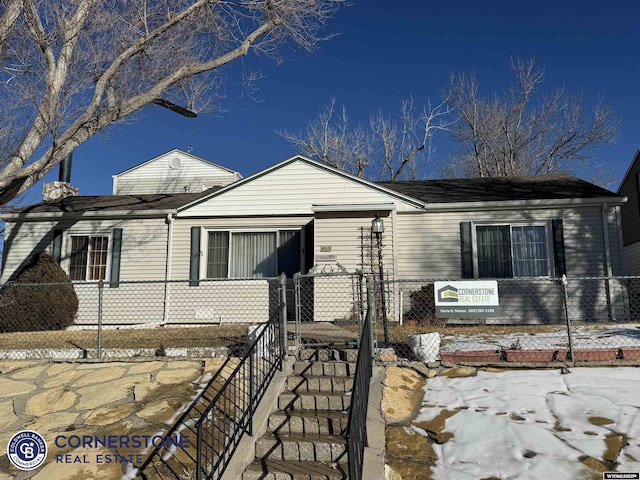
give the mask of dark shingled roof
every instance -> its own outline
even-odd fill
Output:
[[[529,200],[561,199],[574,198],[594,198],[619,197],[615,193],[583,180],[564,174],[553,175],[481,178],[384,182],[378,182],[379,185],[427,203],[444,203],[467,202]]]
[[[56,202],[46,202],[14,210],[10,213],[18,213],[22,214],[59,212],[76,213],[106,211],[158,210],[168,210],[175,209],[216,191],[222,187],[213,187],[203,192],[197,193],[157,194],[123,195],[95,196],[72,196]]]
[[[514,177],[403,181],[391,182],[378,182],[378,185],[427,203],[443,203],[489,201],[532,200],[579,198],[595,198],[618,197],[615,193],[580,179],[564,174],[557,175]],[[200,193],[91,196],[72,196],[56,202],[44,202],[39,204],[17,209],[10,212],[19,214],[60,212],[75,213],[109,211],[171,210],[183,206],[222,188],[214,187]]]

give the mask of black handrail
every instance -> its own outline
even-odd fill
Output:
[[[373,348],[371,332],[371,309],[369,308],[366,313],[359,348],[350,405],[347,430],[348,468],[350,480],[362,480],[362,474],[365,446],[368,446],[367,429],[367,420],[369,389],[370,381],[372,375],[373,353]]]
[[[137,477],[145,480],[156,479],[180,480],[187,474],[198,480],[220,479],[245,432],[251,434],[253,414],[277,370],[281,369],[286,351],[282,333],[283,323],[280,318],[280,312],[276,311],[264,325],[245,355],[240,360],[228,358],[221,368],[165,436],[171,438],[188,433],[188,441],[167,448],[162,446],[154,450],[142,466],[138,468]]]

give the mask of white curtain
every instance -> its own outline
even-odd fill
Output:
[[[276,232],[259,232],[257,233],[233,233],[231,245],[231,266],[230,277],[235,278],[260,277],[275,277],[277,274],[277,263]]]
[[[514,277],[548,276],[548,271],[546,231],[544,226],[512,226],[513,261]]]

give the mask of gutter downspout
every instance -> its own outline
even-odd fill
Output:
[[[171,213],[168,213],[165,222],[167,225],[167,241],[166,260],[165,277],[164,300],[164,306],[162,324],[164,327],[169,321],[169,309],[170,291],[171,267],[171,263],[173,223],[173,217]]]
[[[621,206],[617,205],[615,207],[616,219],[617,231],[618,249],[620,260],[620,272],[623,276],[628,274],[626,259],[622,234]]]
[[[606,275],[605,284],[605,288],[607,296],[607,303],[610,319],[614,321],[616,320],[616,316],[611,289],[610,278],[612,275],[609,232],[608,215],[608,205],[605,201],[602,206],[602,214],[603,236],[605,255],[604,274]]]

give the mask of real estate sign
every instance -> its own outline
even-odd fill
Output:
[[[436,313],[436,317],[449,318],[447,317],[468,318],[497,317],[500,313],[498,289],[497,281],[493,280],[481,281],[458,281],[444,282],[440,281],[434,282],[434,290]]]

